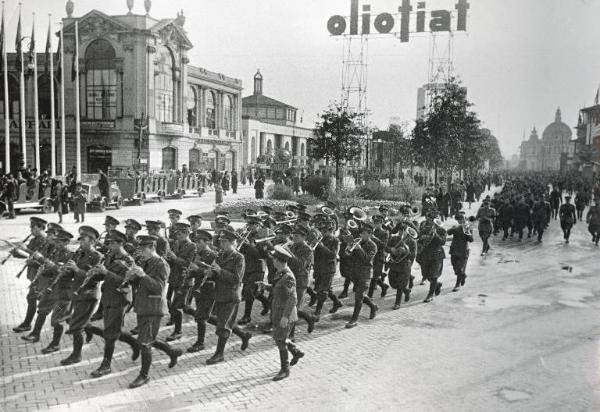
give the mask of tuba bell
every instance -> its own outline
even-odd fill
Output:
[[[351,219],[347,221],[346,225],[348,229],[358,229],[359,225],[358,224],[355,220]]]
[[[406,226],[405,230],[404,228],[403,237],[406,235],[407,235],[413,239],[417,239],[418,238],[418,234],[416,230],[412,227],[410,226]]]
[[[363,222],[367,220],[368,216],[367,214],[362,208],[358,207],[352,207],[349,209],[349,213],[353,214],[353,219],[356,221]]]
[[[320,211],[324,214],[328,216],[332,216],[335,215],[335,211],[332,209],[326,206],[322,206],[320,209]]]

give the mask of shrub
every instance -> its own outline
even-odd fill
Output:
[[[328,177],[324,176],[311,176],[306,178],[303,185],[305,193],[306,191],[313,196],[323,200],[326,200],[330,190],[330,182]]]
[[[291,187],[280,184],[274,184],[276,185],[271,185],[267,187],[267,197],[271,199],[278,200],[291,200],[295,197],[293,191]]]
[[[356,188],[354,194],[356,196],[360,198],[371,200],[384,200],[386,197],[386,189],[380,182],[376,181],[370,181],[365,184]]]

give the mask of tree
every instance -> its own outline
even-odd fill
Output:
[[[324,159],[328,162],[333,162],[335,166],[336,186],[341,188],[342,182],[340,174],[340,166],[346,162],[355,160],[361,155],[361,140],[363,133],[363,129],[360,124],[362,114],[357,113],[342,105],[334,102],[327,110],[320,114],[320,121],[316,123],[315,132],[316,138],[310,138],[309,143],[310,151],[309,156],[315,159]]]

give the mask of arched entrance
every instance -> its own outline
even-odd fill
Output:
[[[166,147],[162,149],[162,170],[173,170],[177,169],[176,150],[174,147]]]
[[[225,154],[225,159],[224,166],[224,170],[228,171],[232,171],[233,169],[233,153],[234,152],[230,151],[226,153]]]
[[[110,147],[98,145],[88,146],[87,153],[87,157],[88,173],[97,173],[99,169],[106,173],[108,170],[108,168],[112,166],[112,151]]]
[[[189,149],[189,163],[188,161],[189,170],[192,171],[199,170],[200,168],[201,157],[201,153],[199,149]]]
[[[217,154],[216,151],[212,150],[208,152],[207,165],[207,169],[210,170],[216,170],[217,163],[216,162],[216,158]]]

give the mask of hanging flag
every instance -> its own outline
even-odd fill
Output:
[[[0,71],[2,71],[4,67],[4,62],[5,42],[5,37],[4,16],[4,11],[3,9],[2,15],[2,19],[0,29]]]
[[[50,26],[49,24],[47,35],[47,39],[45,51],[45,56],[44,73],[49,76],[49,71],[50,59],[52,58],[51,53],[51,35]]]
[[[29,47],[28,56],[28,68],[33,66],[33,65],[35,61],[34,55],[35,51],[35,21],[34,21],[32,26],[32,30]]]
[[[17,30],[15,47],[16,53],[16,61],[15,63],[17,72],[21,72],[21,56],[22,52],[21,45],[21,16],[19,11],[19,16]]]
[[[78,65],[78,52],[77,47],[75,47],[72,64],[72,81],[74,81],[77,75]],[[75,36],[78,36],[77,29],[75,32]],[[76,43],[74,44],[77,44],[77,40]]]
[[[56,55],[56,62],[55,66],[56,66],[55,76],[58,80],[60,82],[62,67],[61,39],[59,37],[59,41]]]

